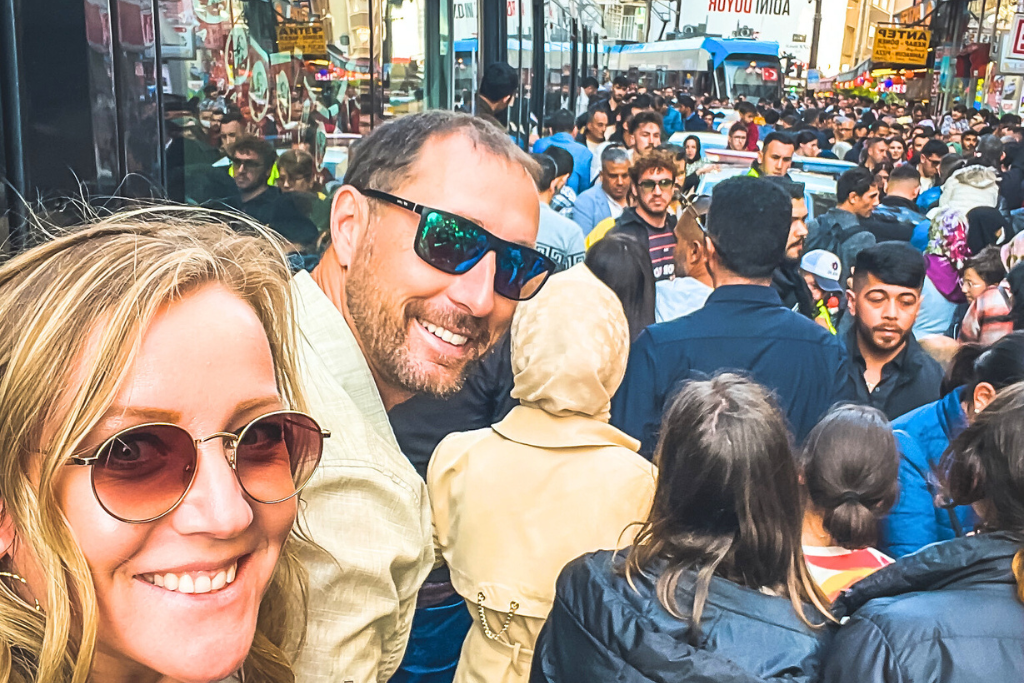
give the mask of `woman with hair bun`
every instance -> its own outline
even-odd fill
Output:
[[[873,548],[878,539],[878,523],[896,501],[899,458],[889,421],[881,411],[867,406],[840,406],[828,413],[809,435],[799,459],[802,489],[804,496],[803,551],[812,577],[831,601],[857,581],[892,563],[892,559]]]
[[[936,469],[942,487],[954,504],[973,506],[981,521],[978,534],[930,545],[863,579],[836,600],[832,613],[838,618],[850,617],[837,633],[825,665],[822,683],[863,683],[869,681],[899,681],[903,683],[952,683],[982,681],[1021,681],[1024,664],[1024,579],[1021,569],[1024,558],[1024,384],[1019,383],[1000,391],[953,443]]]

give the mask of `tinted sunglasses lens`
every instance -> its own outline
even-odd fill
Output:
[[[240,436],[235,452],[236,470],[239,481],[249,496],[258,502],[273,503],[288,499],[307,484],[321,458],[323,442],[322,430],[313,419],[300,413],[285,412],[269,415],[259,418],[248,425]]]
[[[197,456],[193,439],[184,429],[171,425],[145,425],[119,433],[102,447],[92,469],[93,488],[100,504],[112,515],[125,521],[138,522],[154,519],[173,509],[186,493],[195,473]]]
[[[434,267],[450,274],[463,274],[478,263],[487,250],[488,236],[475,225],[464,219],[434,211],[429,211],[423,216],[415,244],[415,250],[418,256]]]
[[[503,249],[499,250],[496,263],[495,284],[495,291],[500,295],[513,300],[525,300],[534,296],[540,289],[548,277],[554,270],[555,264],[533,249],[508,243]]]

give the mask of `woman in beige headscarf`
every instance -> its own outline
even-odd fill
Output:
[[[520,304],[512,324],[512,363],[515,379],[512,396],[521,402],[505,419],[488,429],[452,434],[439,444],[429,465],[427,479],[439,548],[449,567],[454,588],[466,600],[475,621],[465,641],[455,679],[456,683],[510,683],[528,680],[535,641],[552,606],[557,576],[566,563],[587,552],[630,545],[635,531],[626,527],[646,518],[653,495],[656,474],[652,465],[636,453],[640,443],[608,424],[611,398],[623,378],[630,342],[627,321],[616,295],[582,264],[552,278],[536,298]]]

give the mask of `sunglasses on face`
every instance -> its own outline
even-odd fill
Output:
[[[535,249],[498,238],[477,224],[461,216],[420,205],[382,191],[368,189],[361,191],[365,196],[392,204],[418,214],[420,219],[414,243],[414,252],[426,263],[447,274],[462,275],[471,270],[490,252],[495,252],[494,292],[506,298],[517,301],[527,300],[535,296],[556,268],[556,263]]]
[[[674,186],[674,180],[665,178],[658,181],[650,179],[639,181],[638,186],[640,189],[646,192],[652,192],[657,187],[666,192]]]
[[[244,168],[261,169],[264,167],[260,159],[244,159],[234,158],[230,161],[235,168],[240,170]]]
[[[321,458],[324,439],[331,435],[309,416],[296,411],[277,411],[254,419],[237,433],[219,432],[197,440],[182,427],[168,423],[148,423],[127,428],[111,436],[88,457],[71,457],[69,464],[91,467],[91,481],[94,494],[102,508],[113,517],[123,522],[136,524],[154,521],[172,512],[184,500],[195,480],[198,463],[198,445],[217,439],[224,439],[228,462],[244,492],[256,502],[267,504],[283,502],[296,495],[308,482]]]

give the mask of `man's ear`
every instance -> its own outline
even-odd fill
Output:
[[[345,185],[336,192],[333,200],[330,220],[331,246],[342,266],[348,267],[351,263],[357,248],[369,223],[369,206],[366,198],[353,187]]]
[[[848,311],[850,315],[856,317],[856,295],[852,289],[847,289],[845,293],[846,293],[847,302],[848,306]]]

